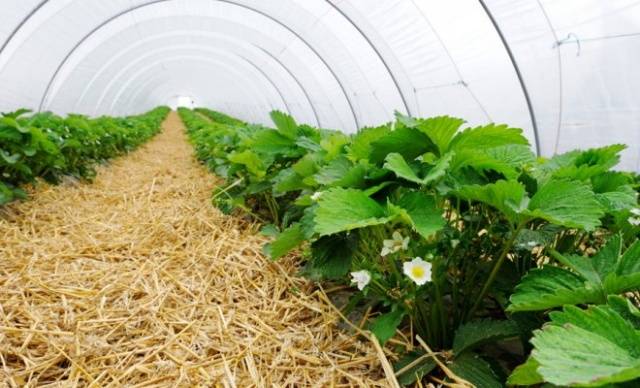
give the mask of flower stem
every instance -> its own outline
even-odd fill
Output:
[[[517,237],[524,226],[526,222],[520,222],[505,245],[496,262],[488,278],[478,296],[475,302],[469,311],[466,315],[467,319],[471,318],[478,308],[495,280],[500,269],[509,252],[513,246]]]

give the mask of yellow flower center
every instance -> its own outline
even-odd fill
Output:
[[[424,277],[425,273],[424,269],[421,267],[413,267],[411,270],[412,275],[416,278],[420,278]]]

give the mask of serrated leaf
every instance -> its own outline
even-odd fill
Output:
[[[508,377],[507,384],[512,385],[525,386],[529,385],[540,384],[544,382],[544,379],[537,371],[539,364],[533,357],[529,357],[525,363],[520,365],[514,369],[510,376]]]
[[[263,177],[266,175],[265,166],[264,166],[261,158],[255,153],[249,150],[245,150],[245,151],[237,153],[233,153],[228,156],[229,161],[238,164],[245,166],[250,173],[258,177]]]
[[[428,151],[431,143],[428,137],[423,133],[416,129],[404,127],[395,130],[383,137],[371,143],[371,151],[368,159],[373,163],[378,164],[384,161],[388,154],[393,153],[399,153],[407,160],[412,160]]]
[[[463,199],[483,202],[499,210],[513,223],[518,223],[518,210],[525,207],[528,199],[523,185],[516,181],[509,181],[501,180],[494,183],[485,185],[473,185],[465,186],[458,190],[456,194]]]
[[[498,160],[492,157],[482,150],[466,149],[461,150],[457,150],[451,164],[451,169],[455,171],[467,167],[471,168],[481,173],[488,171],[495,171],[501,174],[508,179],[515,179],[518,174],[517,170],[511,165],[509,163]]]
[[[302,190],[309,187],[303,182],[303,178],[291,169],[284,169],[279,172],[272,180],[273,188],[273,193],[275,197],[280,196],[292,191],[297,191]]]
[[[514,144],[529,145],[528,141],[523,135],[521,129],[511,128],[506,125],[489,124],[489,125],[466,129],[455,136],[450,143],[449,149],[456,151],[464,149],[485,149]]]
[[[449,145],[454,136],[465,121],[461,119],[448,116],[440,116],[426,119],[417,119],[415,127],[429,137],[432,142],[436,145],[441,155],[442,155],[449,149]]]
[[[305,136],[301,136],[296,139],[296,140],[295,144],[301,147],[313,152],[317,152],[321,150],[322,149],[319,143],[318,144],[315,140]]]
[[[532,356],[540,365],[537,370],[546,381],[559,385],[597,386],[626,381],[640,377],[640,333],[611,308],[606,306],[595,306],[585,310],[568,305],[563,312],[551,313],[552,324],[545,326],[542,330],[536,331],[534,337],[531,341],[534,346]]]
[[[443,228],[446,223],[442,216],[443,211],[437,207],[434,197],[420,192],[412,192],[405,193],[395,206],[405,211],[397,213],[401,216],[401,219],[413,227],[415,231],[425,238],[429,238]]]
[[[602,292],[594,286],[588,288],[584,278],[565,269],[547,265],[541,268],[532,269],[523,277],[510,298],[510,304],[507,310],[512,312],[523,311],[537,311],[569,304],[577,304],[601,301],[603,297]]]
[[[388,313],[378,316],[372,323],[369,328],[369,329],[376,337],[382,346],[388,339],[394,336],[397,328],[402,321],[406,313],[403,309],[398,308]]]
[[[500,380],[489,364],[478,355],[471,353],[465,353],[456,358],[449,366],[452,372],[461,378],[473,384],[477,387],[488,388],[502,388],[503,386]]]
[[[552,172],[552,176],[556,178],[565,178],[577,180],[587,180],[592,177],[605,172],[616,165],[620,159],[620,152],[626,148],[626,145],[617,144],[607,146],[598,148],[594,148],[576,152],[573,157],[570,164],[561,167]]]
[[[291,168],[298,174],[302,177],[306,177],[310,176],[314,174],[318,171],[318,167],[317,163],[314,159],[313,155],[308,154],[303,157],[293,164]]]
[[[297,130],[298,126],[294,119],[289,115],[279,111],[273,111],[269,113],[272,120],[278,129],[282,134],[290,139],[296,139],[297,135]]]
[[[533,163],[535,162],[536,156],[528,145],[518,144],[510,144],[508,145],[500,146],[487,149],[484,152],[494,159],[502,162],[514,168]]]
[[[386,125],[382,126],[376,127],[366,127],[361,129],[358,133],[353,136],[352,140],[348,146],[347,155],[351,161],[368,160],[371,152],[372,143],[390,133],[391,129]]]
[[[629,300],[624,297],[616,295],[610,295],[607,300],[608,305],[627,321],[633,325],[636,330],[640,328],[640,310]]]
[[[269,243],[264,246],[264,251],[273,261],[285,255],[302,244],[306,240],[305,237],[304,232],[300,224],[296,223],[291,226],[279,234],[275,240]]]
[[[636,240],[619,258],[615,266],[614,271],[606,276],[604,283],[604,287],[607,293],[612,294],[617,294],[640,289],[640,240]]]
[[[340,132],[333,132],[323,138],[320,142],[321,148],[327,153],[324,157],[325,161],[330,161],[339,156],[343,153],[345,146],[349,143],[350,139],[348,136]]]
[[[604,289],[604,279],[611,273],[615,271],[616,265],[621,252],[621,240],[619,235],[616,235],[609,240],[605,246],[592,257],[588,257],[573,255],[555,255],[554,257],[586,280]]]
[[[632,208],[637,205],[637,192],[629,185],[624,185],[613,191],[602,193],[596,193],[596,198],[605,209],[609,212],[613,212],[625,210]]]
[[[420,178],[414,170],[410,167],[401,154],[397,153],[392,153],[386,156],[384,168],[391,170],[399,177],[418,184],[425,185],[441,177],[445,174],[453,156],[453,153],[449,153],[439,159],[423,178]]]
[[[365,166],[359,164],[355,165],[345,157],[338,157],[323,167],[312,177],[320,185],[331,187],[336,186],[357,188],[363,186],[366,172]]]
[[[306,152],[296,145],[295,141],[285,136],[276,130],[268,129],[264,129],[255,133],[255,134],[247,146],[252,151],[271,156],[280,155],[291,157],[299,156]]]
[[[400,178],[413,182],[421,184],[422,183],[422,179],[418,177],[415,171],[410,167],[401,154],[397,153],[389,153],[385,159],[385,163],[383,167],[392,171]]]
[[[459,327],[455,333],[453,345],[453,350],[454,354],[459,355],[465,351],[473,349],[484,344],[489,343],[508,338],[517,337],[520,333],[518,325],[514,321],[504,320],[501,321],[497,320],[484,319],[486,320],[478,320],[469,322]]]
[[[315,231],[323,236],[368,226],[382,224],[388,222],[391,218],[387,213],[383,207],[379,205],[376,201],[370,198],[362,190],[335,188],[323,192],[318,202],[318,207],[315,213]]]
[[[635,207],[637,203],[638,194],[633,188],[627,175],[618,172],[609,171],[591,177],[592,186],[598,200],[608,212],[614,212],[629,209]]]
[[[523,213],[530,217],[544,219],[552,223],[572,228],[577,228],[591,231],[600,225],[600,218],[604,215],[604,211],[591,190],[586,184],[576,181],[556,180],[552,180],[543,185],[532,197],[527,210]]]
[[[311,248],[311,258],[307,264],[307,271],[312,278],[323,279],[339,279],[345,277],[351,267],[353,257],[356,247],[354,240],[351,237],[343,235],[324,236],[312,243]]]

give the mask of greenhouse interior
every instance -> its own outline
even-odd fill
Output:
[[[4,0],[0,12],[0,387],[595,387],[626,388],[640,386],[640,0]]]

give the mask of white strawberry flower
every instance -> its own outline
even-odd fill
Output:
[[[371,280],[371,275],[369,271],[365,270],[359,270],[361,271],[352,272],[350,273],[352,278],[350,283],[354,283],[356,284],[358,289],[362,291],[369,283]]]
[[[318,201],[320,198],[322,194],[322,192],[315,192],[314,194],[309,197],[314,201]]]
[[[394,231],[392,235],[392,239],[388,239],[383,241],[383,247],[381,252],[381,256],[386,256],[389,254],[397,252],[401,250],[407,250],[409,242],[409,237],[404,238],[398,231]]]
[[[637,217],[629,217],[628,220],[629,223],[634,226],[640,226],[640,217],[636,218]]]
[[[632,208],[630,211],[633,215],[638,216],[640,217],[640,208]]]
[[[403,271],[405,275],[415,282],[419,286],[423,285],[431,280],[431,270],[432,266],[431,263],[424,261],[421,257],[417,257],[410,261],[403,263]]]

